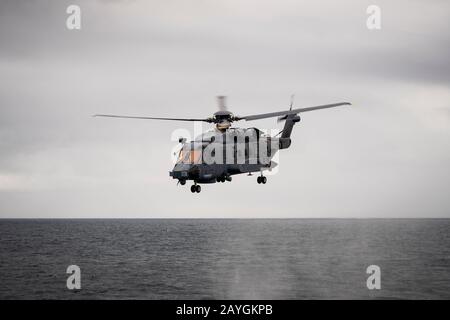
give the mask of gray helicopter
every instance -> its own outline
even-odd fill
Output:
[[[236,116],[226,108],[225,96],[218,96],[218,102],[219,110],[209,118],[181,118],[147,117],[98,114],[93,116],[102,117],[141,119],[181,121],[199,121],[216,124],[214,128],[196,137],[194,141],[187,142],[185,138],[179,138],[181,148],[178,154],[178,159],[173,169],[169,174],[173,179],[177,179],[179,184],[185,185],[188,180],[193,180],[190,191],[198,194],[201,190],[200,184],[206,184],[219,182],[232,181],[232,175],[243,174],[251,175],[255,172],[261,173],[257,178],[258,185],[267,183],[267,177],[263,175],[263,171],[272,169],[278,164],[271,160],[278,150],[290,148],[291,142],[291,135],[294,125],[301,120],[299,113],[352,104],[345,102],[302,108],[293,109],[293,98],[291,102],[289,110],[245,116]],[[233,122],[242,120],[249,121],[263,119],[272,117],[278,117],[278,122],[285,121],[283,129],[275,135],[271,136],[256,128],[235,128],[230,126]]]

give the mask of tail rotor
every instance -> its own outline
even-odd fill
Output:
[[[292,94],[290,100],[290,106],[289,111],[292,111],[293,106],[294,102],[295,94]],[[277,118],[277,123],[279,123],[287,119],[287,115],[283,115],[283,116]]]

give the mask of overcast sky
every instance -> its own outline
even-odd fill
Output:
[[[0,1],[0,217],[122,217],[234,217],[251,218],[262,217],[450,217],[450,32],[449,23],[450,1],[244,1],[240,0],[68,1]],[[193,124],[90,117],[96,113],[184,117],[207,117],[216,111],[215,95],[227,95],[229,108],[238,115],[285,110],[292,93],[296,93],[295,108],[345,101],[353,102],[353,106],[305,113],[300,124],[294,128],[292,146],[279,154],[279,172],[269,176],[267,185],[257,185],[255,177],[235,176],[232,183],[204,185],[200,194],[191,194],[189,184],[180,187],[167,173],[172,169],[171,154],[177,142],[170,140],[174,130],[185,128],[193,134]],[[82,13],[82,30],[66,29],[66,8],[71,4],[80,5]],[[366,9],[371,3],[381,7],[381,30],[368,30]],[[233,124],[268,129],[280,127],[274,119]]]

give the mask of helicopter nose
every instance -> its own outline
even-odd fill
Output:
[[[188,165],[185,164],[181,165],[176,165],[173,170],[169,172],[169,175],[173,177],[175,179],[185,179],[183,180],[190,179],[196,179],[199,177],[200,173],[200,169],[195,165]]]
[[[187,171],[185,170],[174,170],[169,172],[169,176],[173,177],[175,179],[187,179],[188,177],[189,176]]]
[[[175,179],[187,179],[188,177],[188,172],[189,166],[186,164],[176,164],[173,169],[173,170],[169,172],[169,175],[173,177]]]

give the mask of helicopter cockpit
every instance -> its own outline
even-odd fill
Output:
[[[184,145],[182,149],[180,150],[177,162],[177,164],[200,164],[202,161],[203,144],[193,143],[189,143]]]

